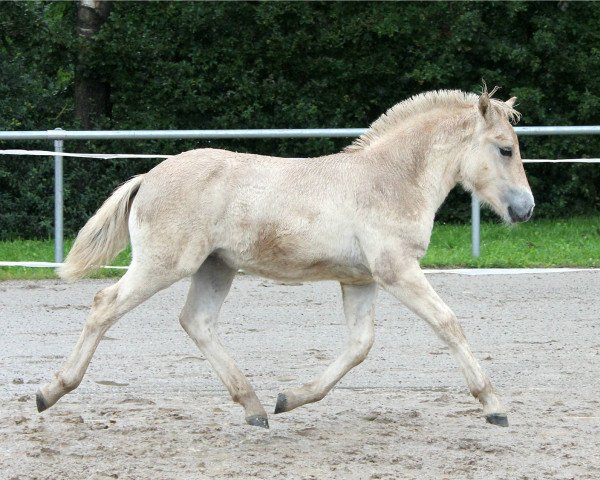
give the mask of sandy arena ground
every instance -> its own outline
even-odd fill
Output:
[[[242,409],[231,402],[227,393],[177,320],[188,286],[184,281],[157,295],[122,319],[103,340],[80,387],[43,414],[36,413],[34,395],[38,385],[51,377],[74,345],[94,293],[113,281],[84,281],[71,285],[53,281],[0,283],[0,386],[0,479],[229,479],[234,478],[353,479],[600,479],[600,271],[576,273],[487,276],[429,275],[432,284],[459,316],[473,349],[508,407],[510,428],[486,425],[479,405],[470,395],[454,361],[426,325],[384,292],[379,296],[375,345],[366,361],[347,375],[323,401],[280,415],[270,415],[270,431],[245,425]],[[309,381],[333,359],[346,339],[338,284],[285,285],[239,275],[224,306],[221,323],[222,339],[251,381],[268,411],[272,411],[278,391]]]

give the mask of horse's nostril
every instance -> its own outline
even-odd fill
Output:
[[[508,209],[509,216],[511,220],[511,222],[516,223],[522,221],[522,218],[512,206],[509,206]]]

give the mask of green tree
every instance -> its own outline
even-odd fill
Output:
[[[478,91],[482,77],[491,85],[502,85],[501,97],[517,95],[523,125],[570,125],[599,124],[600,100],[600,4],[579,2],[212,2],[114,2],[110,17],[94,37],[86,54],[86,67],[110,87],[111,111],[91,119],[96,128],[135,129],[365,127],[393,104],[413,94],[432,89],[451,88]],[[77,8],[73,2],[4,2],[0,4],[0,128],[7,130],[79,128],[74,109],[75,72],[81,45],[75,31]],[[18,158],[0,160],[0,236],[45,237],[51,233],[51,162]],[[536,215],[547,217],[597,213],[600,208],[600,169],[595,165],[562,165],[529,165],[527,169],[537,202]],[[66,164],[66,228],[72,235],[116,185],[129,176],[149,169],[155,162],[68,160]],[[207,146],[288,156],[313,156],[340,150],[350,139],[208,141],[67,142],[68,151],[86,150],[170,153]],[[599,155],[600,138],[578,136],[522,138],[522,153],[527,158],[570,158]],[[457,191],[438,214],[441,221],[462,221],[468,218],[469,198]]]

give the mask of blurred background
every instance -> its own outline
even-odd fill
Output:
[[[520,125],[600,125],[600,4],[593,2],[393,2],[98,2],[33,2],[0,2],[0,130],[99,129],[365,128],[394,103],[429,89],[459,89],[478,93],[484,78],[490,87],[500,85],[499,98],[519,97],[517,108],[523,115]],[[49,238],[52,234],[53,178],[51,157],[1,157],[0,162],[0,240],[19,238]],[[566,164],[530,164],[526,168],[537,201],[536,219],[598,216],[600,209],[600,168],[596,165]],[[118,183],[157,164],[154,160],[90,160],[65,158],[65,233],[72,237]],[[352,139],[285,139],[281,140],[177,141],[65,141],[65,152],[173,153],[207,146],[284,156],[315,156],[337,152]],[[581,158],[599,156],[600,138],[592,136],[522,137],[522,158]],[[468,222],[470,213],[469,195],[456,190],[439,212],[438,220],[444,223]],[[53,149],[50,141],[10,142],[0,142],[0,148]]]

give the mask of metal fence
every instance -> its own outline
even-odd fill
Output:
[[[55,263],[61,263],[63,259],[63,153],[65,140],[110,140],[171,139],[175,140],[186,139],[208,140],[213,139],[235,139],[310,138],[358,137],[367,130],[363,128],[316,129],[249,129],[227,130],[136,130],[114,131],[68,131],[58,128],[53,130],[41,131],[8,131],[0,132],[0,140],[51,140],[54,145],[54,217]],[[533,126],[514,128],[518,136],[568,135],[600,135],[600,126]],[[473,195],[472,202],[472,256],[480,256],[480,203]],[[592,163],[600,163],[599,159],[574,160],[524,160],[524,162],[575,162],[584,161]]]

